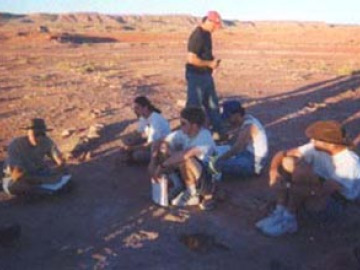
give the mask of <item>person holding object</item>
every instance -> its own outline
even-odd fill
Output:
[[[224,138],[225,134],[220,115],[218,98],[212,73],[219,67],[221,60],[214,57],[212,50],[212,33],[221,27],[221,18],[219,13],[215,11],[209,11],[203,19],[201,24],[192,32],[188,40],[186,70],[187,92],[187,101],[186,106],[199,106],[204,108],[213,130],[219,134],[220,138]]]
[[[181,111],[180,118],[181,128],[171,133],[160,143],[158,148],[154,153],[149,168],[150,173],[153,179],[158,179],[167,174],[173,183],[173,187],[169,193],[169,200],[172,205],[179,206],[184,206],[199,205],[200,201],[200,195],[204,197],[207,187],[210,186],[207,182],[212,180],[208,176],[207,164],[211,155],[213,154],[215,147],[210,131],[203,127],[205,120],[205,115],[202,109],[198,107],[187,107]],[[178,174],[179,177],[174,177],[174,174]]]
[[[28,126],[24,128],[27,130],[27,136],[15,138],[9,145],[7,150],[8,154],[4,164],[4,169],[3,188],[9,195],[37,195],[46,194],[47,190],[42,186],[46,184],[56,183],[60,181],[64,182],[62,178],[65,177],[67,182],[70,178],[67,172],[64,160],[61,153],[55,143],[47,136],[47,132],[51,130],[47,128],[44,120],[40,118],[33,118]],[[45,156],[49,156],[56,165],[56,167],[52,169],[45,164]]]

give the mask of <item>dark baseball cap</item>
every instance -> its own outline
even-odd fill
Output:
[[[223,103],[223,107],[222,118],[225,120],[229,119],[230,116],[236,113],[240,113],[242,116],[245,112],[245,109],[244,109],[239,101],[235,100],[228,100],[230,101],[226,101]]]

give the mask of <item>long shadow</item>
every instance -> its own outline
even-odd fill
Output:
[[[113,38],[107,37],[90,36],[86,35],[78,34],[74,34],[62,33],[64,34],[56,35],[52,35],[49,40],[55,40],[61,43],[86,44],[85,43],[89,44],[98,43],[113,43],[118,42],[118,40]]]
[[[209,224],[209,216],[194,211],[162,208],[152,205],[150,198],[150,185],[145,167],[129,167],[115,162],[120,151],[115,147],[109,146],[101,151],[94,158],[76,165],[72,169],[77,188],[75,192],[57,200],[50,204],[46,203],[1,207],[2,215],[8,219],[20,218],[24,227],[24,236],[17,248],[0,255],[4,269],[53,269],[55,264],[57,269],[99,269],[103,268],[116,269],[145,268],[156,269],[163,266],[164,260],[172,262],[173,269],[185,268],[202,265],[183,260],[188,258],[205,263],[215,264],[221,261],[227,261],[229,265],[244,254],[249,256],[250,252],[243,246],[244,253],[240,252],[240,241],[231,241],[231,245],[236,247],[237,253],[230,253],[233,257],[215,251],[213,255],[201,256],[189,253],[179,242],[177,238],[181,232],[202,230],[215,235],[221,234],[217,223]],[[270,134],[270,141],[272,149],[293,147],[306,140],[303,132],[306,126],[314,120],[327,119],[334,119],[344,122],[349,129],[355,133],[359,128],[359,94],[360,76],[356,74],[348,77],[341,77],[333,80],[302,87],[284,95],[256,100],[248,107],[249,111],[260,118],[265,124]],[[134,120],[126,120],[119,123],[114,123],[105,127],[101,138],[93,150],[119,139],[126,128]]]
[[[250,99],[248,110],[255,113],[267,127],[270,137],[271,144],[275,148],[293,147],[300,143],[304,142],[306,139],[303,134],[307,125],[314,121],[331,119],[343,122],[349,131],[349,135],[352,137],[359,133],[359,128],[354,119],[349,121],[359,110],[359,90],[357,90],[360,86],[360,75],[356,74],[354,75],[345,77],[343,76],[330,80],[305,86],[283,94],[259,99]]]

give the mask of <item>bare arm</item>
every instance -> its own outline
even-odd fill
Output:
[[[206,67],[210,68],[214,70],[215,69],[219,66],[219,61],[215,59],[213,60],[203,60],[198,57],[195,53],[189,52],[188,51],[187,58],[187,63],[191,64],[198,67]]]
[[[225,153],[221,156],[220,156],[218,160],[226,160],[230,158],[240,151],[244,149],[245,149],[246,146],[257,133],[258,131],[255,125],[249,125],[239,132],[238,136],[237,136],[235,144],[232,146],[230,150]]]
[[[196,147],[194,147],[187,150],[176,152],[174,153],[162,163],[157,165],[154,171],[153,176],[155,180],[170,167],[171,167],[191,158],[201,154],[201,150]]]
[[[192,148],[182,151],[177,152],[172,155],[167,159],[164,161],[162,165],[165,167],[176,165],[180,163],[193,157],[197,156],[201,154],[201,150],[200,149],[196,147],[192,147]]]

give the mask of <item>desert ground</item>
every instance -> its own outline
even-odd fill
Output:
[[[237,269],[256,270],[359,269],[360,265],[354,252],[360,244],[360,209],[357,203],[349,205],[342,219],[331,223],[323,223],[305,218],[300,219],[299,233],[278,238],[269,238],[262,235],[254,228],[254,223],[265,215],[273,203],[275,192],[268,188],[266,170],[259,178],[234,180],[220,183],[226,195],[213,211],[202,211],[197,208],[180,209],[158,207],[150,200],[150,185],[145,166],[127,166],[120,161],[123,139],[136,128],[136,119],[132,109],[132,101],[136,95],[146,95],[161,109],[174,128],[178,125],[178,116],[186,98],[186,83],[184,77],[187,38],[200,19],[187,16],[110,16],[95,14],[48,15],[44,14],[16,15],[2,13],[0,17],[0,163],[5,159],[7,146],[11,139],[24,134],[23,128],[32,117],[43,117],[53,130],[50,134],[66,155],[86,139],[90,127],[101,126],[98,137],[79,148],[77,157],[68,160],[74,183],[74,190],[52,199],[30,201],[11,198],[0,192],[0,224],[17,223],[21,225],[22,233],[20,239],[11,245],[0,247],[0,269]],[[337,119],[345,125],[359,152],[360,116],[360,26],[348,25],[332,25],[324,23],[226,21],[223,28],[213,35],[215,55],[222,59],[221,66],[214,76],[221,101],[230,98],[240,99],[248,111],[258,117],[267,128],[272,155],[278,150],[297,146],[305,142],[304,130],[309,123],[323,119]],[[189,248],[182,240],[184,235],[204,235],[200,248]]]

